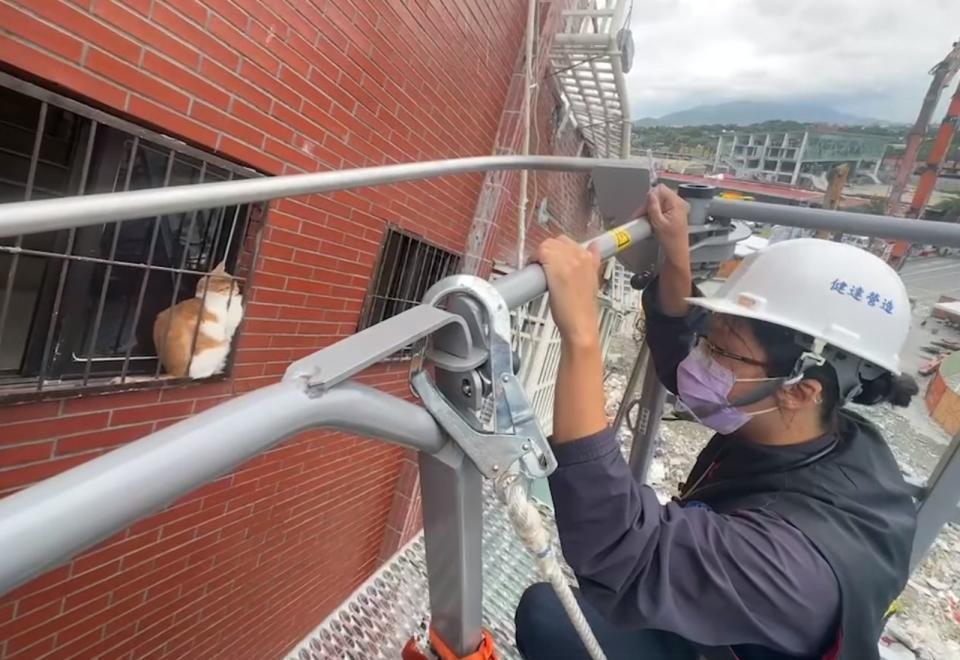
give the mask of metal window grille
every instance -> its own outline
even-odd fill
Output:
[[[95,386],[125,385],[165,379],[151,338],[157,313],[195,294],[197,281],[221,261],[242,287],[254,262],[264,211],[263,205],[238,205],[23,236],[0,240],[0,398],[30,397],[36,393]],[[0,72],[0,203],[26,200],[179,185],[253,177],[258,173]]]
[[[426,291],[439,280],[458,271],[460,262],[459,256],[395,228],[388,228],[382,247],[376,270],[367,294],[358,330],[374,325],[420,304]],[[409,347],[397,353],[396,358],[409,357],[410,351]]]

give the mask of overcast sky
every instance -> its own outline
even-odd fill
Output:
[[[794,100],[821,101],[837,109],[872,118],[913,122],[930,79],[927,71],[944,57],[960,34],[960,0],[636,0],[631,21],[636,49],[633,67],[627,78],[633,118],[656,116],[697,105],[734,100]],[[936,121],[942,119],[942,111],[938,110]]]

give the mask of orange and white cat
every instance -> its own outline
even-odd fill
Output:
[[[238,284],[227,273],[223,261],[197,283],[196,297],[182,301],[158,314],[153,326],[153,337],[160,361],[167,373],[176,377],[204,378],[222,372],[225,367],[232,340],[243,314],[243,301]],[[196,333],[196,342],[192,359],[190,354]],[[199,320],[200,324],[199,332],[195,332]]]

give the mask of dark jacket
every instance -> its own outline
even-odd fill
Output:
[[[835,649],[844,660],[876,658],[883,613],[905,584],[915,521],[914,506],[891,453],[877,431],[864,420],[844,412],[836,431],[801,445],[782,447],[753,444],[735,436],[715,436],[701,453],[686,483],[698,485],[675,501],[662,506],[651,489],[635,484],[610,431],[556,448],[560,469],[550,478],[561,542],[585,596],[613,620],[624,625],[668,630],[686,638],[712,656],[730,658],[730,647],[741,658],[825,657]],[[658,371],[667,388],[674,388],[676,366],[688,351],[696,318],[674,319],[660,314],[652,294],[646,294],[647,336]]]

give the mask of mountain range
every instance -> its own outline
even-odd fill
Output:
[[[843,125],[868,125],[877,121],[838,111],[828,106],[811,102],[779,102],[734,101],[721,103],[702,105],[664,115],[657,118],[649,117],[634,121],[637,127],[666,126],[691,126],[720,124],[733,125],[749,125],[771,120],[797,121],[803,123],[819,123]]]

